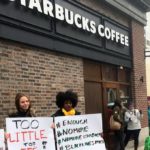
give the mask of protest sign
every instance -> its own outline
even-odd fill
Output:
[[[4,135],[4,129],[0,129],[0,150],[5,150]]]
[[[9,150],[55,150],[55,146],[53,130],[50,126],[51,126],[53,122],[53,118],[49,117],[32,117],[28,118],[26,117],[24,118],[6,118],[7,139],[8,149]]]
[[[104,141],[100,133],[102,133],[102,118],[101,114],[91,114],[89,115],[82,115],[72,116],[56,117],[55,120],[55,128],[57,143],[57,150],[100,150],[106,150]]]

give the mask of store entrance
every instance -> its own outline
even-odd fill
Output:
[[[108,150],[114,150],[113,144],[116,143],[112,140],[114,140],[114,135],[109,126],[109,120],[111,112],[111,107],[116,99],[120,99],[121,100],[126,104],[129,99],[130,95],[130,70],[126,68],[122,68],[122,69],[118,68],[118,66],[90,61],[91,60],[84,60],[84,78],[85,108],[85,112],[86,114],[97,113],[101,113],[102,115],[103,128],[104,138],[106,142],[106,146],[108,147]]]

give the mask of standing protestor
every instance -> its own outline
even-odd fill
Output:
[[[127,130],[125,138],[125,146],[127,145],[131,137],[133,138],[134,142],[134,150],[137,150],[138,149],[139,141],[139,136],[141,129],[141,119],[143,116],[142,111],[134,108],[134,106],[133,102],[130,102],[128,111],[126,111],[125,116],[125,120],[127,123]]]
[[[21,93],[17,93],[15,98],[15,102],[16,110],[15,112],[9,113],[9,117],[35,117],[35,113],[31,107],[31,102],[30,100],[25,94]]]
[[[68,90],[64,92],[58,92],[58,94],[56,96],[56,105],[57,105],[59,109],[51,116],[54,117],[54,118],[60,116],[71,116],[78,115],[82,114],[75,109],[78,103],[78,97],[77,93],[73,92],[73,90]],[[55,130],[55,127],[53,123],[51,126],[51,127]],[[55,136],[55,140],[57,139],[56,136],[56,134],[54,130],[54,132]],[[100,137],[100,139],[103,139],[103,137]],[[56,140],[56,145],[57,145],[57,141]],[[99,134],[102,135],[102,133]]]
[[[34,117],[36,116],[34,111],[31,107],[31,102],[29,98],[25,94],[21,93],[17,93],[15,99],[15,101],[16,111],[12,112],[9,112],[8,116],[12,118],[19,117]],[[5,143],[8,137],[7,133],[5,133]],[[7,143],[6,145],[6,150],[8,150]]]
[[[58,110],[52,115],[53,117],[60,116],[64,116],[74,115],[78,115],[82,114],[75,109],[75,108],[77,105],[78,101],[78,97],[77,93],[76,93],[71,90],[67,90],[66,92],[59,92],[56,96],[56,105],[58,106],[59,110]]]
[[[58,92],[56,96],[56,104],[59,109],[51,116],[54,117],[54,118],[58,116],[67,116],[76,115],[80,115],[80,112],[76,111],[75,108],[77,105],[78,101],[78,97],[77,93],[76,93],[71,90],[67,90],[66,92]],[[55,127],[54,122],[51,126],[52,129],[53,127],[54,131],[55,141],[56,147],[57,149],[57,143],[55,131]]]
[[[112,109],[113,109],[112,115],[114,122],[116,122],[119,126],[119,128],[118,129],[114,129],[113,131],[115,136],[114,135],[115,139],[115,145],[114,149],[117,150],[124,150],[124,110],[122,106],[122,101],[119,99],[117,99],[114,103],[114,105]]]

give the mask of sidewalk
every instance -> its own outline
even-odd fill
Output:
[[[144,129],[143,127],[140,133],[139,140],[139,145],[138,150],[144,150],[144,146],[145,138],[148,137],[149,129],[150,128],[146,127]],[[134,144],[132,139],[131,142],[130,140],[125,150],[134,150]]]
[[[134,150],[133,146],[132,147],[128,147],[124,150]],[[140,146],[139,145],[138,150],[144,150],[144,146]]]
[[[125,150],[134,150],[134,148],[133,141],[130,141]],[[139,150],[144,150],[144,143],[140,143],[138,149]]]

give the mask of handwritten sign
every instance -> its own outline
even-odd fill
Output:
[[[11,150],[55,150],[55,145],[54,138],[53,129],[50,127],[53,122],[53,118],[49,117],[37,117],[33,118],[31,117],[29,118],[6,118],[7,139],[8,149]]]
[[[103,138],[102,138],[100,133],[102,133],[102,118],[101,114],[92,114],[88,115],[82,115],[74,116],[56,117],[55,120],[55,128],[57,143],[57,150],[100,150],[106,150]]]
[[[5,150],[4,135],[4,129],[0,129],[0,150]]]

